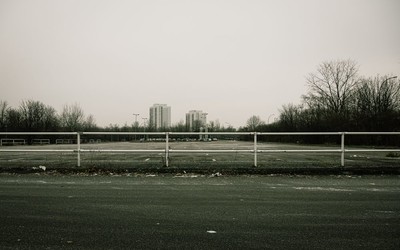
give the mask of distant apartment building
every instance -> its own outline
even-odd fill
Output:
[[[169,128],[171,125],[171,107],[170,107],[165,104],[155,104],[150,108],[149,117],[149,124],[151,128],[159,129],[162,128]]]
[[[186,114],[186,126],[189,131],[196,131],[200,129],[200,127],[202,127],[206,126],[207,122],[207,114],[200,110],[191,110],[187,113]]]

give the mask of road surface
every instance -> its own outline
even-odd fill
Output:
[[[151,175],[131,176],[71,176],[36,174],[15,175],[0,174],[0,249],[303,249],[400,249],[400,177],[396,176],[246,176],[221,176],[217,177],[193,175],[176,176],[172,175],[158,176]]]

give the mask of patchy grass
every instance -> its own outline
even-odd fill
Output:
[[[340,152],[331,153],[327,152],[275,153],[269,152],[257,153],[257,167],[254,169],[254,152],[208,153],[204,152],[196,153],[187,153],[169,152],[169,171],[191,170],[196,171],[231,171],[239,168],[242,172],[249,171],[277,168],[287,169],[306,168],[340,168],[341,156]],[[119,170],[128,169],[134,171],[148,170],[165,171],[165,152],[150,153],[92,152],[81,152],[81,167],[77,168],[77,152],[0,152],[0,169],[25,168],[44,166],[48,169],[113,169]],[[376,167],[400,167],[399,157],[388,156],[385,152],[354,152],[345,154],[345,162],[346,168],[353,167],[361,168]],[[255,149],[252,141],[214,141],[212,142],[173,142],[169,144],[171,150],[250,150]],[[117,142],[115,143],[82,144],[80,149],[104,149],[119,150],[128,149],[165,150],[165,142],[148,142],[144,143],[134,142]],[[261,142],[256,146],[260,150],[312,150],[323,149],[336,150],[341,147],[337,145],[313,145],[266,143]],[[1,149],[76,149],[76,145],[42,145],[26,146],[1,147]],[[398,155],[396,152],[391,155]]]

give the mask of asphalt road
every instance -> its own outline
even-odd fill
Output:
[[[217,177],[185,175],[180,177],[172,176],[78,176],[18,175],[0,174],[0,249],[7,249],[400,249],[400,176],[327,176],[323,177],[257,176]]]

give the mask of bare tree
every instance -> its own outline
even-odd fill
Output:
[[[7,116],[8,104],[6,101],[1,101],[0,99],[0,130],[2,131],[6,129],[7,123]]]
[[[61,114],[61,124],[63,128],[69,131],[78,131],[84,128],[85,118],[84,112],[82,108],[77,104],[76,103],[72,105],[65,105]]]
[[[259,126],[263,125],[264,123],[259,116],[256,116],[255,115],[251,116],[247,121],[246,124],[249,131],[255,131],[257,130]]]
[[[347,111],[352,100],[355,88],[358,83],[358,70],[357,65],[354,61],[348,60],[335,61],[325,62],[319,65],[316,73],[310,73],[306,79],[309,89],[309,93],[303,97],[306,103],[311,107],[318,106],[325,109],[330,112],[333,112],[337,114],[343,114]]]
[[[171,127],[171,131],[176,132],[185,132],[186,130],[186,126],[183,120],[180,120],[180,121],[172,126]]]
[[[356,93],[357,100],[356,105],[356,116],[358,121],[370,126],[368,129],[382,129],[386,127],[388,128],[394,125],[393,123],[397,123],[396,119],[400,114],[400,86],[399,81],[394,81],[395,77],[383,76],[377,76],[373,78],[362,79],[361,84]]]
[[[7,130],[10,131],[19,131],[22,129],[21,124],[21,116],[20,112],[16,109],[12,108],[9,108],[7,111]]]
[[[86,131],[90,131],[96,129],[97,127],[96,122],[94,116],[90,114],[90,115],[86,117],[84,124],[84,128]]]
[[[26,131],[40,131],[53,130],[58,127],[58,121],[55,109],[51,106],[47,106],[39,101],[28,100],[26,101],[22,101],[19,110],[21,120],[22,129]]]
[[[44,105],[41,103],[36,101],[30,100],[26,100],[28,101],[22,101],[19,108],[19,111],[21,115],[21,122],[23,127],[25,131],[31,131],[35,130],[38,125],[39,121],[43,115],[44,111]]]
[[[282,109],[280,110],[280,114],[279,121],[281,126],[286,130],[296,131],[299,125],[300,107],[292,104],[287,104],[289,105],[283,105]]]
[[[46,131],[54,131],[58,129],[59,127],[59,122],[60,124],[59,118],[57,114],[57,112],[54,108],[50,106],[46,106],[44,111],[43,122],[43,129]]]

